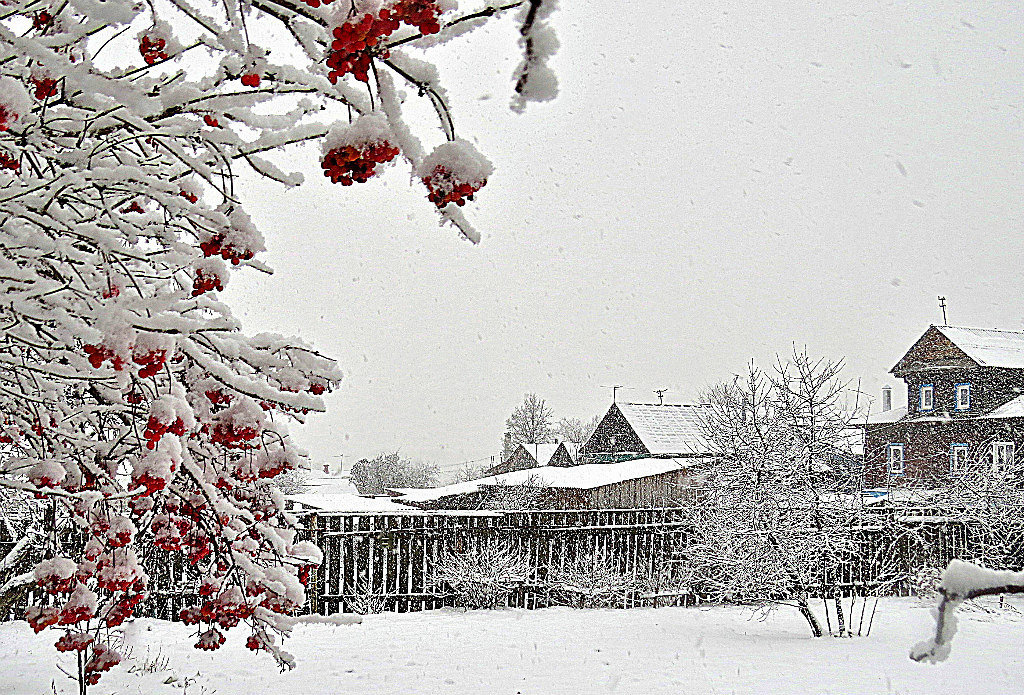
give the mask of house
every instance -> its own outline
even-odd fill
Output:
[[[575,465],[576,446],[570,443],[562,442],[553,443],[538,443],[520,444],[513,449],[510,455],[500,463],[485,471],[486,476],[497,475],[544,466],[566,467]]]
[[[702,410],[708,406],[696,405],[625,403],[613,403],[588,440],[581,448],[579,458],[583,463],[613,462],[648,457],[704,458],[710,455],[711,448],[702,432]]]
[[[687,499],[691,470],[706,463],[703,458],[648,457],[613,463],[595,463],[571,466],[540,466],[431,489],[389,490],[396,495],[395,501],[424,509],[538,508],[549,509],[616,509],[677,506]],[[526,503],[514,506],[506,505],[506,501],[516,496],[529,499]]]
[[[1016,448],[1024,442],[1024,332],[931,325],[890,371],[906,383],[908,407],[892,409],[890,396],[883,390],[883,409],[864,420],[864,475],[866,488],[909,487],[935,487],[944,485],[953,477],[972,470],[1007,471],[1016,465]]]

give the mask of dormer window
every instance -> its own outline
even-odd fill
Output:
[[[920,389],[919,410],[924,411],[930,411],[934,409],[934,386],[931,384],[921,385]]]
[[[970,383],[960,383],[955,385],[955,406],[956,410],[963,411],[970,409],[970,393],[971,387]]]

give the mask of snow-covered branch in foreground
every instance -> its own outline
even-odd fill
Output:
[[[989,595],[1024,593],[1024,572],[992,570],[962,560],[952,560],[942,575],[938,589],[941,596],[939,604],[933,612],[936,620],[934,636],[917,644],[911,651],[910,655],[913,660],[935,663],[945,660],[949,655],[958,624],[956,610],[964,601]]]
[[[484,13],[460,21],[450,0],[182,0],[71,2],[4,0],[0,24],[0,407],[0,488],[50,500],[54,521],[74,526],[83,543],[65,543],[55,531],[33,546],[35,601],[25,615],[35,630],[55,629],[60,651],[76,652],[80,692],[121,659],[109,637],[148,597],[150,579],[143,567],[173,561],[200,581],[199,597],[178,616],[196,627],[196,647],[215,651],[234,627],[248,629],[247,646],[292,663],[274,642],[292,626],[291,615],[305,604],[305,583],[322,558],[316,546],[300,541],[273,478],[297,467],[305,456],[291,440],[286,426],[324,408],[323,398],[342,378],[337,364],[294,337],[246,334],[219,295],[235,272],[270,270],[256,258],[266,247],[264,236],[239,203],[238,162],[286,186],[301,184],[302,176],[282,171],[268,156],[292,144],[322,142],[322,172],[343,186],[365,182],[402,154],[442,221],[478,240],[460,209],[485,184],[491,165],[457,135],[434,68],[397,53],[388,60],[388,38],[440,35],[444,27],[470,28]],[[440,119],[433,135],[444,140],[422,172],[423,152],[401,112],[392,74],[397,74],[432,102]]]
[[[529,0],[529,4],[522,11],[520,44],[523,51],[523,59],[515,73],[516,84],[511,106],[512,110],[520,113],[525,110],[527,102],[538,102],[549,101],[555,98],[558,92],[558,83],[554,71],[546,64],[558,47],[559,43],[554,30],[547,21],[557,6],[557,0]]]

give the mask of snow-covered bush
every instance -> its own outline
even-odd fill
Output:
[[[606,554],[599,551],[592,553],[583,553],[563,567],[557,567],[549,571],[545,581],[551,592],[551,598],[555,603],[581,608],[594,608],[622,606],[623,600],[648,588],[647,584],[634,575],[621,571]]]
[[[490,609],[503,605],[512,591],[526,582],[530,574],[529,560],[509,544],[489,544],[482,548],[456,552],[450,551],[441,556],[434,567],[432,578],[435,592],[452,594],[457,606],[475,609]]]
[[[229,629],[245,624],[250,648],[271,653],[283,666],[292,663],[276,642],[305,600],[304,584],[321,555],[314,545],[298,541],[281,493],[268,482],[302,462],[285,426],[325,407],[322,398],[342,377],[335,363],[293,337],[246,334],[218,296],[234,272],[270,270],[258,259],[265,239],[240,204],[238,164],[290,187],[303,177],[283,170],[268,157],[289,145],[332,138],[319,166],[338,183],[363,182],[400,154],[414,173],[424,159],[423,146],[402,118],[396,78],[430,101],[440,118],[436,138],[456,142],[451,116],[432,66],[405,56],[399,46],[423,47],[455,36],[521,1],[460,15],[445,0],[367,0],[330,4],[330,0],[40,2],[8,0],[0,17],[0,321],[0,486],[51,499],[87,542],[70,545],[51,535],[32,577],[45,597],[25,614],[36,631],[52,627],[60,633],[56,649],[77,653],[82,690],[121,659],[109,635],[147,599],[149,579],[142,563],[155,547],[170,554],[202,578],[199,601],[179,616],[196,627],[198,649],[218,649]],[[490,170],[462,145],[442,159],[452,173]],[[434,203],[442,219],[477,240],[457,205]]]

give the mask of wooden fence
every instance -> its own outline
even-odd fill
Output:
[[[600,558],[620,573],[634,578],[647,588],[620,596],[619,607],[675,605],[696,601],[672,579],[672,570],[690,532],[683,509],[652,509],[482,512],[317,513],[305,516],[303,535],[318,544],[325,561],[311,576],[306,611],[320,613],[353,612],[372,599],[380,610],[403,612],[431,609],[453,604],[454,598],[432,579],[439,561],[445,555],[499,546],[510,547],[529,560],[529,576],[508,595],[507,606],[537,609],[552,604],[552,590],[546,578],[582,558]],[[903,509],[859,517],[847,530],[854,549],[841,561],[822,568],[822,583],[848,596],[883,592],[905,595],[911,588],[907,579],[920,566],[942,566],[954,557],[975,557],[974,548],[980,545],[970,524]],[[187,565],[179,555],[158,553],[145,559],[150,578],[150,596],[143,607],[142,614],[174,620],[182,608],[196,603],[197,587]]]

